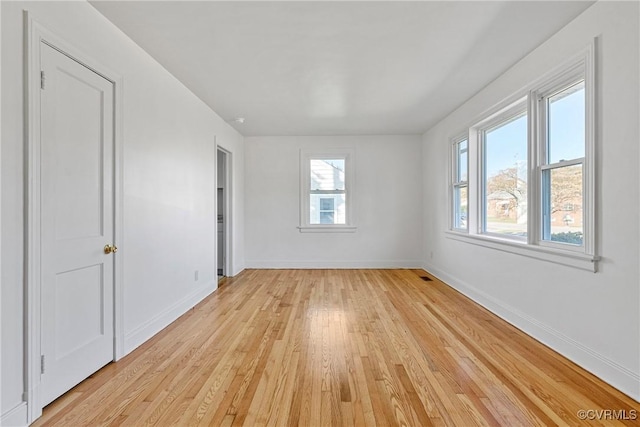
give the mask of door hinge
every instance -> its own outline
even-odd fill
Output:
[[[45,72],[43,71],[41,71],[41,89],[45,89]]]
[[[41,355],[41,374],[44,374],[45,370],[45,356],[43,355]]]

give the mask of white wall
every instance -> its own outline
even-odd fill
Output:
[[[2,409],[3,396],[2,385],[2,371],[1,367],[3,366],[3,348],[2,339],[0,339],[0,421],[3,412]],[[0,338],[4,336],[2,329],[2,306],[3,308],[1,287],[2,269],[1,267],[2,263],[2,240],[0,237]],[[2,223],[2,177],[0,172],[0,226]],[[2,9],[0,6],[0,59],[2,52],[2,37],[1,32],[2,24]],[[2,112],[1,103],[0,101],[0,140],[1,142],[2,129],[1,122]],[[0,141],[0,165],[2,164],[1,145]],[[0,99],[2,99],[2,85],[0,84]],[[1,71],[2,67],[0,65],[0,82],[2,81],[2,75]]]
[[[215,267],[216,220],[215,211],[215,142],[232,152],[234,230],[233,274],[242,270],[244,262],[243,202],[244,138],[86,2],[2,2],[2,156],[1,160],[2,206],[2,380],[1,412],[3,424],[23,422],[23,364],[24,310],[23,253],[24,217],[23,64],[23,9],[30,10],[33,18],[87,56],[120,74],[124,80],[123,132],[124,136],[124,217],[123,240],[118,245],[122,255],[124,274],[124,320],[125,350],[129,351],[150,337],[217,287]],[[199,270],[199,281],[194,280],[194,271]]]
[[[421,264],[422,207],[420,201],[422,186],[422,176],[420,160],[421,146],[420,136],[351,136],[293,137],[246,137],[246,199],[246,266],[255,268],[356,267],[415,267]],[[301,148],[355,148],[355,207],[357,231],[353,233],[299,233],[299,218],[300,152]]]
[[[637,2],[601,2],[596,4],[425,134],[423,138],[424,198],[424,264],[426,268],[501,316],[636,399],[640,399],[640,367],[639,220],[639,98],[639,11]],[[484,111],[584,47],[598,35],[597,52],[598,97],[597,176],[597,225],[598,253],[603,257],[599,272],[595,274],[449,239],[445,235],[447,224],[447,164],[449,139],[462,131]]]

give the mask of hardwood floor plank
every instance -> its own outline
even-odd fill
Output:
[[[119,362],[110,364],[49,405],[34,426],[311,426],[460,426],[639,425],[638,420],[579,420],[578,410],[611,410],[640,415],[640,404],[505,322],[422,270],[247,270],[236,277],[225,279],[225,285]],[[432,278],[426,283],[420,276]]]

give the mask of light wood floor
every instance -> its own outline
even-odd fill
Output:
[[[79,426],[84,425],[167,425],[326,426],[335,425],[494,426],[583,425],[577,414],[579,410],[622,410],[630,419],[640,405],[436,280],[425,281],[423,270],[248,270],[234,278],[227,278],[224,286],[148,342],[118,362],[110,364],[47,407],[37,425]],[[637,425],[637,421],[608,419],[591,425]]]

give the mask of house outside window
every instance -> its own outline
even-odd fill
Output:
[[[319,213],[319,224],[336,224],[336,213],[335,208],[336,202],[336,198],[325,198],[319,198],[319,206],[316,208]],[[312,212],[316,211],[315,206],[312,206],[311,209]],[[315,218],[311,218],[311,223],[316,223]]]

